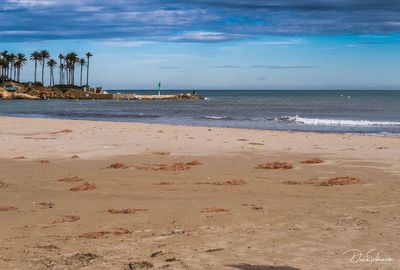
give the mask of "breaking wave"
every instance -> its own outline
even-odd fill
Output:
[[[211,120],[233,120],[233,118],[226,116],[205,116],[202,118],[206,119]]]
[[[400,122],[380,121],[357,120],[336,119],[310,118],[306,118],[297,116],[291,117],[287,116],[283,116],[278,118],[279,122],[290,123],[295,123],[308,125],[329,126],[361,126],[365,127],[372,126],[400,126]]]

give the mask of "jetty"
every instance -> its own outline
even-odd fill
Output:
[[[40,84],[9,82],[4,82],[0,87],[0,99],[25,99],[32,100],[55,99],[104,99],[127,100],[202,100],[205,98],[193,92],[182,93],[176,94],[160,95],[147,95],[131,93],[109,93],[100,87],[96,88],[72,86],[73,85],[61,85],[49,87],[45,87]]]
[[[205,98],[203,97],[195,94],[189,93],[179,93],[181,94],[167,95],[148,95],[128,94],[113,94],[113,99],[124,100],[183,100],[187,99],[196,100],[201,100]]]

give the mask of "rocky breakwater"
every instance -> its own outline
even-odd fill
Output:
[[[105,99],[128,100],[203,100],[203,97],[194,93],[186,93],[163,95],[149,95],[127,94],[109,94],[105,92],[100,88],[95,89],[69,85],[58,85],[51,87],[45,87],[38,83],[34,84],[30,83],[25,83],[7,82],[0,85],[0,99],[29,99],[33,100],[46,99]]]
[[[124,100],[202,100],[205,98],[203,97],[195,94],[187,93],[179,93],[181,94],[167,95],[147,95],[127,94],[113,94],[113,99]]]

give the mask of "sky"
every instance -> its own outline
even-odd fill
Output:
[[[102,86],[107,89],[155,89],[160,80],[164,89],[363,89],[400,89],[400,1],[395,0],[114,0],[0,0],[0,51],[21,52],[28,55],[35,50],[48,49],[53,57],[73,51],[82,56],[88,51],[92,52],[90,73],[92,86]],[[22,80],[33,80],[33,63],[29,62],[22,72]]]

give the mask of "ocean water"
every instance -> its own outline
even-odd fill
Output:
[[[400,136],[400,91],[256,91],[244,90],[214,91],[198,91],[206,100],[160,101],[129,101],[107,100],[48,100],[34,101],[16,100],[0,101],[0,115],[8,116],[98,120],[191,125],[246,128],[254,129],[306,131],[375,134],[390,136]],[[115,91],[125,93],[130,92],[150,94],[157,94],[156,91],[126,91]],[[166,94],[174,91],[162,91]]]

